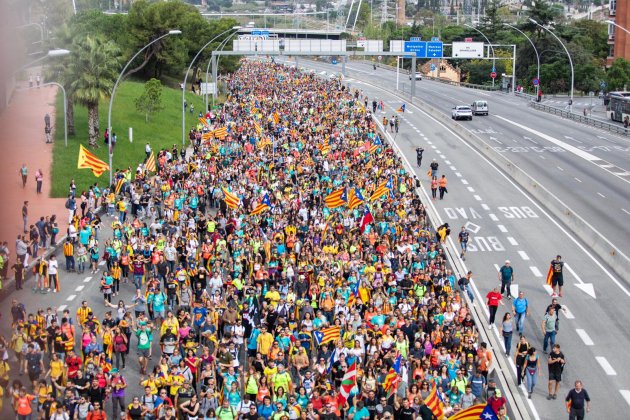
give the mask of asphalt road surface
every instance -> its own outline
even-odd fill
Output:
[[[630,403],[630,370],[624,368],[626,361],[623,349],[630,344],[625,308],[630,301],[630,292],[626,284],[622,282],[581,243],[568,232],[533,199],[459,137],[418,108],[407,103],[407,112],[400,114],[401,126],[399,133],[387,133],[388,138],[395,141],[405,157],[415,166],[415,147],[425,147],[423,166],[415,171],[428,193],[427,167],[434,157],[440,165],[439,172],[449,178],[448,193],[443,201],[432,201],[441,219],[452,226],[454,239],[462,225],[471,231],[470,249],[465,264],[474,274],[477,299],[482,299],[493,286],[498,285],[497,271],[507,258],[513,263],[518,290],[524,291],[531,308],[524,332],[531,345],[539,349],[543,371],[529,404],[534,418],[556,419],[565,417],[564,397],[576,379],[583,381],[592,398],[593,408],[590,418],[621,418],[619,410],[626,411]],[[598,202],[602,211],[615,211],[612,201],[593,197],[599,192],[617,190],[615,206],[628,199],[627,188],[623,180],[597,168],[590,168],[594,179],[581,175],[583,179],[573,185],[566,172],[577,171],[575,165],[588,170],[589,163],[569,152],[520,153],[505,151],[522,157],[522,167],[540,178],[541,168],[547,167],[552,186],[581,204],[580,211]],[[552,292],[544,283],[550,260],[560,253],[565,261],[565,296],[559,300],[564,307],[557,339],[567,359],[559,400],[547,401],[547,357],[542,352],[541,322]],[[556,137],[560,132],[581,139],[584,145],[595,144],[586,127],[558,120],[545,114],[531,116],[522,100],[505,96],[501,106],[489,99],[491,115],[496,112],[513,122],[528,121],[527,125]],[[377,114],[379,121],[384,116],[391,117],[403,101],[394,95],[388,84],[393,74],[382,69],[378,75],[353,71],[357,64],[351,63],[348,67],[347,83],[386,103],[385,113]],[[492,116],[460,122],[476,132],[488,136],[501,132],[502,139],[526,148],[529,140],[515,135],[514,124]],[[435,98],[432,103],[450,113],[450,104],[468,104],[480,93],[451,88],[447,94],[454,98],[447,102],[444,84],[418,82],[420,94]],[[614,219],[620,231],[616,237],[623,240],[628,227],[622,214],[599,216],[600,211],[594,209],[586,217],[599,227]],[[341,68],[301,59],[299,65],[321,72]],[[499,307],[498,320],[509,306]],[[598,133],[621,145],[622,140]],[[514,105],[514,112],[504,112],[508,104]],[[598,189],[593,189],[597,179],[601,180]],[[555,168],[564,164],[564,172]],[[621,164],[623,154],[617,153]],[[608,226],[607,231],[618,229]]]

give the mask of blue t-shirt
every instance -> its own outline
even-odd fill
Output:
[[[513,304],[515,312],[519,314],[522,314],[526,312],[528,307],[528,302],[526,298],[521,298],[519,297],[513,301]]]

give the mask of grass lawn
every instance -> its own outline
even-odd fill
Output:
[[[113,159],[113,169],[131,167],[133,171],[145,157],[145,145],[148,141],[154,151],[177,144],[179,150],[181,147],[181,119],[182,101],[181,90],[164,87],[162,95],[163,110],[152,116],[149,122],[145,122],[145,115],[136,110],[135,101],[143,92],[144,84],[140,82],[128,81],[118,87],[114,101],[112,115],[112,126],[117,138]],[[97,181],[101,189],[109,182],[109,173],[105,172],[100,178],[96,178],[89,169],[77,169],[79,144],[88,145],[87,108],[75,104],[75,126],[76,136],[68,138],[68,147],[64,147],[63,116],[63,98],[60,92],[56,102],[55,142],[53,156],[52,197],[66,197],[71,179],[75,180],[79,194]],[[99,148],[92,150],[99,158],[108,163],[108,149],[103,140],[103,134],[107,126],[107,118],[109,98],[99,103],[100,129]],[[186,99],[189,105],[194,103],[194,115],[186,110],[186,141],[188,129],[197,122],[198,113],[204,109],[205,105],[204,97],[187,92]],[[133,142],[129,142],[129,127],[133,127]],[[215,104],[224,103],[225,97],[217,97]],[[211,97],[209,103],[211,107]]]

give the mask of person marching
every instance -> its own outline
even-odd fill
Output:
[[[551,278],[553,291],[552,298],[557,296],[562,297],[563,277],[563,269],[564,263],[561,256],[557,255],[555,259],[551,261],[552,279]],[[557,287],[557,293],[555,292]]]

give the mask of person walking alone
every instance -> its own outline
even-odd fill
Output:
[[[505,260],[504,265],[499,269],[498,277],[501,282],[501,295],[505,291],[507,299],[512,299],[510,289],[511,284],[514,280],[514,271],[510,264],[510,260]]]
[[[528,398],[530,399],[539,377],[541,375],[539,358],[536,352],[536,349],[532,347],[528,350],[527,354],[523,368],[523,374],[526,378],[526,386],[528,393]]]
[[[563,277],[563,267],[564,263],[561,256],[557,255],[555,259],[551,261],[552,279],[552,290],[553,288],[552,298],[557,296],[562,297]],[[557,293],[555,292],[557,288]]]
[[[468,231],[465,226],[462,226],[462,228],[458,236],[458,241],[460,245],[461,250],[460,259],[461,257],[464,261],[465,260],[465,256],[467,249],[467,244],[469,240],[470,235]]]
[[[489,329],[493,326],[498,308],[499,304],[504,305],[502,298],[502,294],[498,292],[498,287],[494,287],[486,296],[487,300],[487,303],[490,314],[489,321]]]
[[[432,200],[436,200],[437,199],[438,181],[436,176],[434,176],[431,181],[431,188],[432,196]]]
[[[421,166],[423,156],[424,148],[418,147],[417,149],[416,147],[416,151],[417,165],[419,169]]]
[[[575,380],[575,388],[569,391],[565,400],[566,404],[567,413],[569,413],[569,420],[583,420],[585,417],[585,413],[590,412],[590,397],[587,391],[583,387],[581,380]]]
[[[38,169],[35,174],[36,186],[36,192],[37,194],[41,194],[43,179],[43,173],[41,169]]]
[[[439,188],[440,196],[440,200],[443,200],[445,192],[446,193],[448,193],[446,186],[447,186],[447,180],[445,175],[442,175],[442,176],[439,181]]]
[[[517,329],[519,333],[519,335],[523,335],[524,326],[524,322],[525,318],[529,315],[529,311],[528,300],[524,296],[524,292],[519,290],[519,294],[518,298],[513,301],[513,313],[516,320]]]
[[[19,172],[20,173],[23,186],[24,189],[25,187],[27,182],[28,174],[28,170],[26,164],[23,164]]]
[[[23,228],[23,232],[24,234],[28,233],[28,201],[24,201],[22,209]]]

